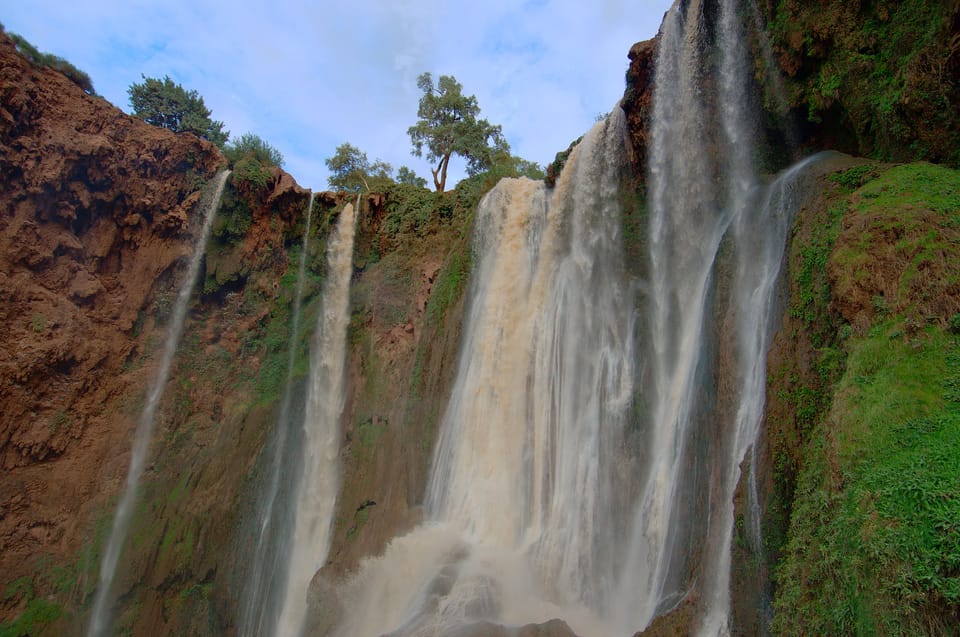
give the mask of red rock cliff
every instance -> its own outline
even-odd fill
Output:
[[[138,319],[156,286],[190,250],[195,208],[201,195],[199,187],[225,161],[216,146],[189,134],[177,135],[126,115],[101,99],[90,97],[58,72],[35,66],[19,55],[5,35],[0,37],[0,275],[0,535],[0,573],[22,576],[27,556],[75,552],[82,542],[77,520],[80,506],[99,490],[116,490],[119,484],[102,485],[102,470],[124,464],[129,442],[128,421],[104,413],[100,406],[131,390],[130,378],[119,374],[125,362],[136,353]],[[0,621],[12,610],[0,608]]]

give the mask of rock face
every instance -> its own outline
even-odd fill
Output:
[[[100,406],[130,391],[135,378],[121,374],[124,363],[138,354],[143,309],[158,288],[169,282],[181,258],[188,254],[199,183],[212,176],[223,157],[213,145],[190,135],[179,136],[151,126],[83,93],[74,83],[50,69],[35,67],[19,55],[5,35],[0,38],[0,239],[0,320],[4,327],[0,351],[0,573],[29,574],[28,556],[75,551],[81,543],[77,520],[80,507],[102,488],[115,492],[117,484],[102,484],[105,474],[117,481],[118,461],[124,457],[127,423],[102,412]]]
[[[956,105],[960,99],[960,1],[946,0],[942,2],[867,0],[840,2],[764,1],[756,3],[766,24],[772,60],[758,60],[758,69],[772,64],[785,78],[781,93],[768,92],[768,103],[783,103],[792,110],[801,131],[801,141],[811,148],[831,148],[854,154],[892,161],[930,160],[960,166],[960,124],[956,116]]]
[[[649,142],[650,122],[653,105],[653,86],[657,47],[659,41],[659,37],[654,39],[636,43],[631,48],[628,55],[630,62],[626,78],[626,88],[621,106],[627,116],[628,128],[630,136],[629,148],[632,162],[636,168],[637,174],[644,175],[646,168],[646,149]]]
[[[82,91],[62,75],[24,60],[5,36],[0,36],[0,283],[0,493],[0,580],[8,593],[0,602],[0,627],[45,605],[55,634],[84,623],[79,610],[89,601],[107,525],[127,470],[133,428],[154,369],[164,326],[201,221],[203,187],[226,162],[219,149],[202,139],[153,127]],[[223,560],[242,480],[235,479],[236,466],[248,465],[257,452],[270,409],[236,408],[236,392],[249,392],[250,369],[257,370],[267,354],[262,335],[271,323],[270,307],[285,292],[276,284],[288,265],[284,250],[301,230],[307,195],[288,174],[273,168],[267,189],[245,193],[241,182],[227,187],[233,202],[229,220],[242,219],[244,232],[236,238],[220,223],[207,256],[201,300],[193,312],[187,347],[171,382],[183,390],[160,407],[158,434],[164,440],[147,471],[131,549],[124,556],[119,587],[141,611],[118,618],[117,629],[142,634],[167,630],[194,634],[208,623],[195,608],[211,608],[210,582]],[[216,283],[216,264],[236,264],[228,286]],[[238,435],[245,425],[253,435]]]

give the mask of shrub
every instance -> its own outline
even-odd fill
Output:
[[[47,53],[41,52],[24,38],[18,34],[10,33],[9,36],[14,43],[19,53],[35,64],[48,67],[64,75],[88,94],[96,96],[92,81],[88,74],[82,71],[62,57]]]
[[[283,157],[279,150],[274,147],[259,136],[252,133],[245,133],[233,142],[225,146],[224,153],[231,165],[236,165],[238,161],[246,158],[254,160],[264,166],[275,166],[282,167],[284,163]]]
[[[247,192],[257,191],[266,188],[272,178],[271,173],[258,161],[250,156],[246,156],[235,163],[231,178],[238,189]]]

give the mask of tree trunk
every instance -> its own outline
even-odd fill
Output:
[[[436,169],[430,169],[434,180],[434,184],[437,192],[444,192],[448,166],[451,155],[450,152],[442,157]]]

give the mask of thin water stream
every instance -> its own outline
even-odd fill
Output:
[[[203,223],[175,303],[172,310],[160,362],[153,382],[148,391],[146,404],[138,420],[134,436],[130,463],[124,489],[119,500],[101,561],[97,587],[91,612],[87,634],[91,637],[99,637],[109,634],[112,622],[111,589],[116,574],[120,556],[127,537],[138,494],[139,483],[145,468],[150,443],[155,426],[156,412],[163,394],[180,341],[190,300],[203,258],[215,215],[230,171],[226,170],[217,175],[213,183],[213,190],[207,201]]]
[[[245,584],[240,612],[240,634],[249,637],[266,635],[269,628],[276,625],[283,602],[285,591],[294,514],[293,505],[286,496],[298,478],[299,463],[296,457],[302,449],[302,436],[297,435],[302,413],[297,413],[294,403],[296,391],[294,375],[300,340],[301,309],[312,225],[314,194],[311,190],[306,211],[306,218],[293,304],[286,378],[276,423],[266,453],[269,458],[267,482],[259,496],[258,521],[256,544],[252,554],[253,566]]]

